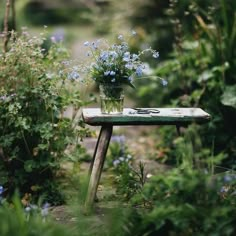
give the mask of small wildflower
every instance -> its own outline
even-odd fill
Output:
[[[232,181],[234,179],[229,175],[225,175],[224,178],[224,182],[226,182],[227,183]]]
[[[167,86],[168,82],[166,80],[162,79],[161,80],[163,86]]]
[[[50,38],[52,43],[56,43],[56,38],[53,36]]]
[[[102,61],[106,61],[108,58],[109,57],[108,52],[104,51],[100,54],[100,58]]]
[[[84,41],[84,46],[89,46],[89,42],[87,40],[85,43]]]
[[[119,40],[123,40],[123,35],[120,34],[118,37]]]
[[[25,210],[28,214],[31,210],[31,207],[30,206],[26,206],[28,207],[25,207]]]
[[[42,208],[41,213],[42,217],[46,217],[48,215],[49,211],[50,204],[49,203],[45,203]]]
[[[137,32],[134,30],[132,30],[131,33],[133,36],[137,35]]]
[[[136,68],[136,75],[140,77],[141,75],[142,77],[143,72],[141,67],[140,66]]]
[[[128,62],[130,59],[130,52],[125,52],[123,57],[123,61]]]
[[[127,63],[125,66],[126,68],[132,70],[133,68],[133,64],[131,63]]]
[[[151,178],[153,175],[149,173],[145,176],[148,178]]]
[[[153,54],[153,58],[158,58],[159,56],[159,52],[154,52]]]
[[[221,193],[227,193],[229,189],[228,187],[224,186],[222,186],[220,190]]]
[[[128,80],[131,84],[133,80],[133,78],[131,76],[129,78],[128,76]]]
[[[114,83],[116,81],[114,77],[112,80],[111,78],[111,82]]]
[[[110,75],[113,76],[117,73],[113,71],[110,71]]]
[[[110,71],[105,71],[104,74],[106,76],[110,75]]]
[[[0,195],[2,195],[4,190],[3,186],[0,186]]]
[[[115,166],[115,167],[120,164],[120,160],[114,160],[113,162],[113,166]]]
[[[119,159],[122,163],[125,159],[124,157],[119,157]]]
[[[93,42],[92,41],[92,46],[95,51],[98,47],[97,44],[98,43]]]
[[[79,78],[80,76],[78,72],[74,71],[72,71],[72,72],[68,74],[68,79],[71,80],[75,80]]]
[[[132,59],[134,60],[138,60],[138,58],[139,58],[137,54],[132,54]]]

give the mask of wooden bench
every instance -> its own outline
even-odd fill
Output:
[[[113,126],[123,126],[146,125],[173,125],[177,127],[177,131],[179,132],[179,127],[188,125],[192,123],[197,123],[199,124],[208,122],[210,119],[210,115],[201,109],[199,108],[150,108],[151,109],[155,109],[159,111],[159,113],[139,114],[134,109],[128,108],[124,109],[123,114],[115,115],[109,115],[101,114],[100,109],[96,108],[87,108],[82,110],[82,116],[85,123],[92,126],[101,126],[100,133],[96,145],[93,158],[90,169],[90,178],[85,206],[87,209],[92,206],[95,198],[97,189],[101,175],[106,154],[109,145],[110,139],[112,134]],[[149,108],[142,108],[144,110]]]

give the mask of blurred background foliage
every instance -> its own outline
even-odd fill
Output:
[[[120,33],[124,34],[133,29],[137,32],[136,40],[131,42],[132,50],[140,50],[150,45],[161,53],[159,62],[148,61],[147,78],[136,81],[136,90],[131,91],[129,101],[133,106],[142,107],[201,107],[213,116],[209,124],[180,129],[185,132],[185,137],[178,137],[172,127],[162,127],[149,133],[155,141],[155,152],[152,156],[154,160],[168,164],[174,164],[178,167],[170,171],[163,171],[144,184],[144,169],[140,163],[140,172],[131,168],[132,159],[115,167],[111,167],[121,154],[118,146],[110,148],[111,163],[107,163],[108,169],[113,168],[118,199],[121,195],[132,204],[131,210],[126,207],[126,213],[121,207],[108,221],[110,226],[106,228],[106,232],[90,223],[78,222],[84,231],[76,230],[75,235],[91,235],[93,231],[98,235],[217,235],[235,235],[235,182],[236,152],[236,0],[144,0],[54,0],[15,0],[15,23],[11,13],[9,20],[9,31],[15,26],[18,33],[23,26],[27,26],[34,33],[42,31],[43,25],[47,25],[48,35],[44,47],[48,49],[51,47],[51,37],[59,41],[64,40],[72,56],[77,59],[84,58],[85,53],[82,47],[84,41],[102,37],[114,39]],[[61,154],[74,137],[74,133],[67,134],[62,126],[60,139],[52,139],[52,143],[57,144]],[[74,102],[79,108],[85,104],[82,97],[83,89],[77,85],[73,85],[74,96],[78,95],[79,102]],[[46,77],[45,71],[52,69],[54,59],[47,61],[40,58],[37,64],[47,68],[41,73]],[[12,61],[10,65],[2,64],[2,68],[9,69],[7,74],[14,77],[14,70],[20,70]],[[76,154],[72,154],[67,157],[75,160],[83,158],[84,152],[79,145]],[[5,7],[5,1],[0,1],[0,19],[2,32]],[[20,225],[14,228],[24,227],[27,233],[28,226],[34,228],[38,220],[34,221]],[[150,75],[154,75],[167,79],[168,85],[164,88],[158,79]],[[77,137],[86,136],[87,130],[80,122],[82,133],[77,133]],[[8,222],[5,216],[2,225],[16,225],[15,221]],[[71,103],[71,96],[62,94],[62,98]],[[28,74],[25,73],[25,80],[31,76],[31,67],[27,68]],[[129,153],[126,149],[121,159],[127,160]],[[14,219],[15,212],[10,210],[8,219]],[[50,192],[52,204],[57,204],[54,195]],[[0,209],[0,214],[4,215],[9,209]],[[20,218],[24,218],[24,209],[20,209]],[[45,235],[56,235],[47,233],[47,224],[45,224]],[[6,230],[2,235],[14,235]],[[37,50],[33,46],[29,54],[33,53]],[[28,88],[22,83],[22,92]],[[25,52],[24,47],[20,47],[19,52]],[[43,116],[41,107],[37,114]],[[63,123],[69,133],[68,123]],[[44,186],[44,193],[50,187]],[[59,109],[64,105],[58,102]],[[34,107],[38,107],[36,98]],[[31,58],[27,53],[25,59]],[[2,142],[8,140],[2,137]],[[73,235],[69,230],[67,235]],[[9,52],[15,59],[14,53]],[[83,219],[82,213],[78,218]],[[25,165],[21,169],[24,173]],[[46,87],[41,86],[49,93]],[[36,167],[41,168],[38,162]]]
[[[201,107],[212,115],[212,119],[210,123],[202,127],[197,128],[200,135],[203,148],[214,154],[224,153],[225,159],[222,164],[228,168],[235,168],[236,164],[236,103],[235,99],[236,91],[236,16],[235,12],[236,2],[232,0],[218,0],[213,2],[209,0],[196,0],[192,1],[184,0],[132,0],[126,1],[104,0],[59,0],[55,1],[39,0],[15,0],[16,28],[19,29],[23,26],[29,26],[34,31],[46,24],[51,35],[64,40],[70,48],[73,57],[80,58],[84,56],[83,51],[78,44],[89,39],[102,36],[109,37],[135,29],[137,33],[136,41],[130,43],[134,50],[139,50],[150,44],[160,52],[159,64],[149,61],[151,67],[148,73],[162,77],[168,81],[168,86],[163,88],[159,81],[150,77],[137,81],[136,85],[137,89],[131,94],[133,106],[156,107],[180,106],[185,107]],[[175,151],[175,141],[168,128],[161,128],[163,142],[157,142],[157,149],[167,148],[163,160],[174,160],[176,156]],[[3,23],[5,2],[1,0],[0,11],[0,19]],[[11,16],[8,24],[11,24]]]

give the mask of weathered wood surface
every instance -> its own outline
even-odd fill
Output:
[[[106,126],[102,126],[97,146],[95,150],[94,161],[90,178],[88,189],[87,196],[85,204],[85,209],[88,210],[93,204],[95,198],[98,185],[101,175],[106,155],[112,133],[113,126],[112,125],[108,125]]]
[[[87,108],[82,110],[82,114],[84,121],[88,124],[94,126],[104,125],[105,124],[118,125],[122,126],[123,125],[186,125],[194,122],[197,123],[204,123],[210,121],[210,115],[204,111],[200,108],[154,108],[159,110],[159,113],[143,114],[137,114],[134,109],[129,108],[125,108],[123,114],[115,115],[110,115],[102,114],[100,108]]]

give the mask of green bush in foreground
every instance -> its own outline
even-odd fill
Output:
[[[10,206],[5,204],[2,206],[0,206],[0,219],[1,217],[0,226],[0,235],[3,236],[42,236],[40,235],[49,236],[56,236],[54,235],[61,236],[70,235],[69,230],[62,227],[58,225],[47,219],[47,220],[40,214],[35,214],[29,217],[27,215],[28,213],[23,209],[19,199],[15,198]]]
[[[73,83],[76,76],[71,72],[63,73],[68,54],[61,44],[53,41],[50,48],[47,52],[42,46],[45,41],[43,36],[38,37],[29,35],[28,32],[22,32],[21,36],[13,34],[10,43],[8,52],[0,55],[0,136],[0,184],[6,188],[5,194],[12,195],[17,188],[22,195],[29,193],[37,197],[43,194],[46,199],[56,205],[64,200],[58,185],[57,176],[61,161],[70,154],[66,149],[73,144],[75,148],[80,148],[77,142],[78,138],[81,138],[86,131],[81,124],[77,124],[74,119],[74,115],[71,120],[63,115],[68,106],[73,106],[76,112],[83,104],[79,91],[73,91],[70,84]]]

